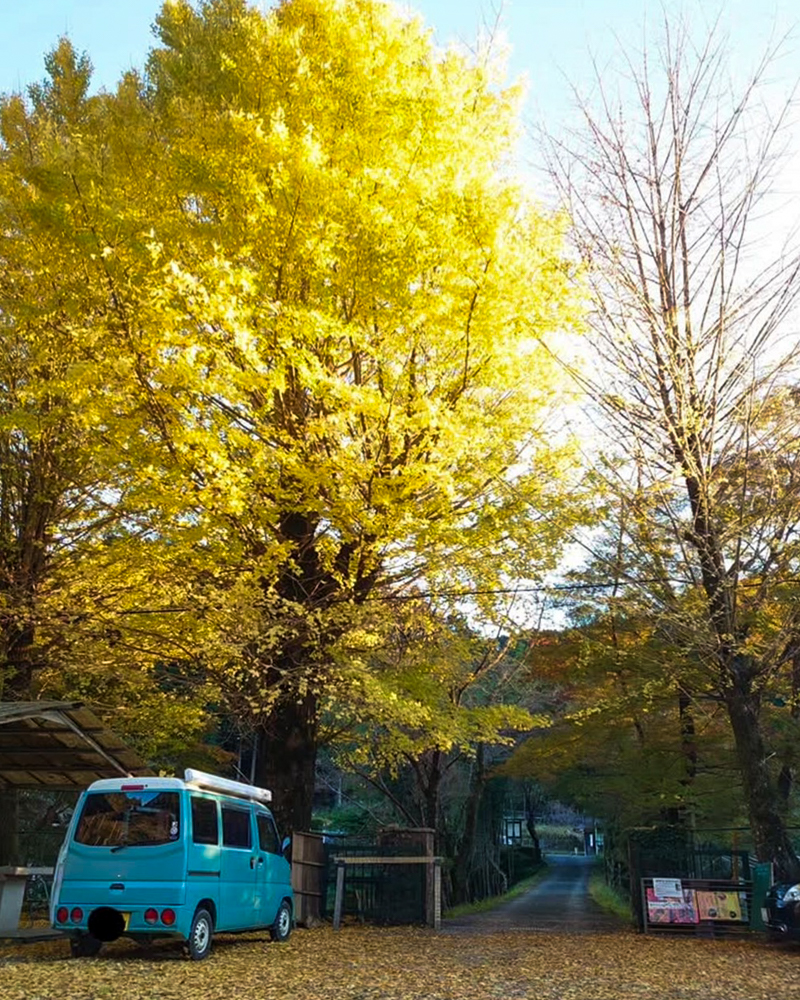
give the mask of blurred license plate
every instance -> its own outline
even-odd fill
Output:
[[[130,912],[123,912],[122,914],[124,921],[124,929],[127,930],[129,925],[131,914]]]
[[[764,923],[768,923],[769,919],[769,913],[766,907],[761,907],[761,916]]]

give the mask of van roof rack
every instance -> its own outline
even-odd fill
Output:
[[[229,779],[191,768],[187,768],[184,773],[184,780],[195,787],[252,800],[268,803],[272,802],[272,794],[270,790],[258,787],[250,784]]]

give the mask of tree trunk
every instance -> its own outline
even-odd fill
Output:
[[[725,701],[733,733],[748,811],[755,856],[760,861],[774,863],[779,878],[794,881],[800,879],[800,866],[778,807],[778,798],[769,769],[768,756],[759,724],[759,697],[743,679],[732,683],[725,693]]]
[[[423,790],[424,816],[424,825],[436,832],[437,843],[440,827],[440,790],[444,758],[441,751],[435,750],[429,754],[429,767],[426,784]]]
[[[256,784],[271,790],[273,798],[271,806],[281,836],[288,836],[294,831],[308,831],[311,825],[317,750],[317,700],[315,695],[307,693],[303,696],[289,696],[277,702],[267,719],[256,727],[257,741]]]
[[[528,787],[524,791],[526,826],[533,845],[533,862],[538,865],[542,863],[542,854],[540,842],[536,825],[536,797]]]
[[[33,665],[30,654],[33,644],[34,633],[32,626],[19,627],[13,618],[2,624],[2,641],[5,652],[6,677],[4,684],[0,670],[0,697],[8,701],[26,701],[32,698]],[[19,826],[19,791],[15,788],[0,789],[0,865],[21,865],[24,861],[20,853]]]
[[[469,795],[466,803],[463,834],[459,844],[453,867],[453,882],[454,902],[469,902],[468,893],[470,876],[474,863],[477,837],[478,817],[486,780],[484,761],[485,755],[484,743],[477,746],[475,765],[471,778]]]
[[[696,732],[691,697],[680,687],[678,694],[678,701],[681,741],[681,748],[684,765],[684,776],[681,780],[681,784],[688,790],[693,784],[697,774],[698,756],[696,740]]]
[[[12,617],[4,622],[2,633],[3,646],[5,650],[6,666],[8,672],[5,683],[1,688],[4,700],[30,700],[32,695],[34,671],[35,667],[32,656],[35,635],[33,627],[29,624],[20,624],[17,619]]]
[[[275,661],[265,664],[264,681],[266,686],[281,691],[278,700],[263,720],[256,720],[256,784],[272,791],[272,810],[282,835],[311,830],[318,738],[318,697],[324,681],[315,669],[316,657],[340,636],[343,626],[331,628],[310,638],[306,627],[295,622],[288,632],[297,629]],[[280,538],[291,547],[293,557],[286,565],[274,589],[282,600],[301,607],[312,616],[326,608],[342,592],[337,576],[324,570],[315,541],[319,520],[315,513],[287,509],[280,515]],[[302,419],[305,409],[304,393],[300,390],[294,397],[287,396],[289,420]],[[336,556],[336,570],[346,576],[354,549],[353,543],[344,543]],[[369,591],[372,577],[358,580],[359,598]],[[268,601],[272,593],[273,582],[265,578],[261,584]],[[284,687],[285,676],[303,678]]]

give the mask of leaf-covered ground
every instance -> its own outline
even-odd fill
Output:
[[[158,946],[148,953],[128,942],[114,944],[98,959],[70,960],[65,942],[0,948],[0,997],[4,1000],[268,1000],[530,1000],[601,1000],[644,997],[662,1000],[776,1000],[800,995],[798,969],[800,950],[766,945],[758,940],[718,941],[642,936],[627,932],[612,935],[511,933],[482,935],[439,934],[423,929],[347,926],[337,933],[328,927],[296,931],[288,943],[276,945],[260,934],[216,939],[213,954],[203,963],[189,963],[175,946]]]

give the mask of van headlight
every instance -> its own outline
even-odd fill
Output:
[[[800,883],[792,886],[785,892],[783,899],[784,903],[800,903]]]

